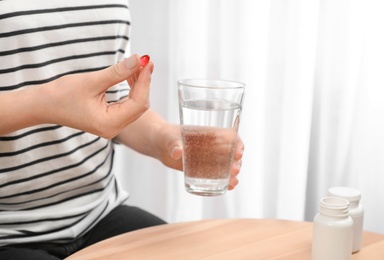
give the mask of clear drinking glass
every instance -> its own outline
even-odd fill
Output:
[[[241,113],[245,89],[245,84],[239,82],[233,81],[202,79],[185,79],[178,82],[179,110],[180,114],[181,132],[183,148],[183,165],[185,181],[185,187],[188,192],[196,195],[209,196],[221,195],[227,192],[230,176],[230,169],[233,162],[235,146],[237,139]]]

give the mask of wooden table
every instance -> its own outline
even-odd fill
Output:
[[[117,236],[90,246],[70,256],[67,260],[105,259],[109,260],[136,259],[183,259],[254,259],[258,260],[269,259],[283,259],[302,260],[311,260],[312,223],[266,219],[217,219],[171,224],[147,228]],[[352,260],[384,260],[384,235],[370,232],[364,232],[363,237],[362,248],[359,252],[352,255]]]

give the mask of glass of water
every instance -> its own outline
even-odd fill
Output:
[[[179,108],[183,149],[183,167],[185,182],[185,187],[188,192],[193,194],[205,196],[213,196],[225,194],[228,187],[230,176],[230,170],[233,162],[235,146],[238,136],[238,131],[245,89],[245,84],[239,82],[233,81],[202,79],[185,79],[177,82],[178,88]]]

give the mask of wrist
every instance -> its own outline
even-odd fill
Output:
[[[23,88],[12,91],[8,91],[0,94],[1,113],[0,114],[0,135],[4,135],[28,127],[48,122],[45,117],[45,112],[50,110],[44,103],[44,94],[40,92],[40,85]]]
[[[53,83],[54,85],[54,80],[53,82],[48,83],[28,88],[25,89],[25,93],[24,97],[27,111],[29,111],[27,120],[29,121],[31,125],[45,124],[50,123],[54,123],[55,113],[54,108],[52,104],[56,104],[52,100],[53,95],[52,94],[52,90],[56,88],[52,87]]]

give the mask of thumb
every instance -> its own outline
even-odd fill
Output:
[[[174,146],[171,150],[170,155],[172,159],[177,160],[181,159],[183,152],[182,146],[181,145],[178,145]]]
[[[99,85],[105,90],[112,86],[121,82],[125,80],[137,72],[138,72],[141,66],[140,61],[139,55],[135,54],[123,60],[118,63],[113,65],[98,72],[95,73],[99,76],[95,77]]]

